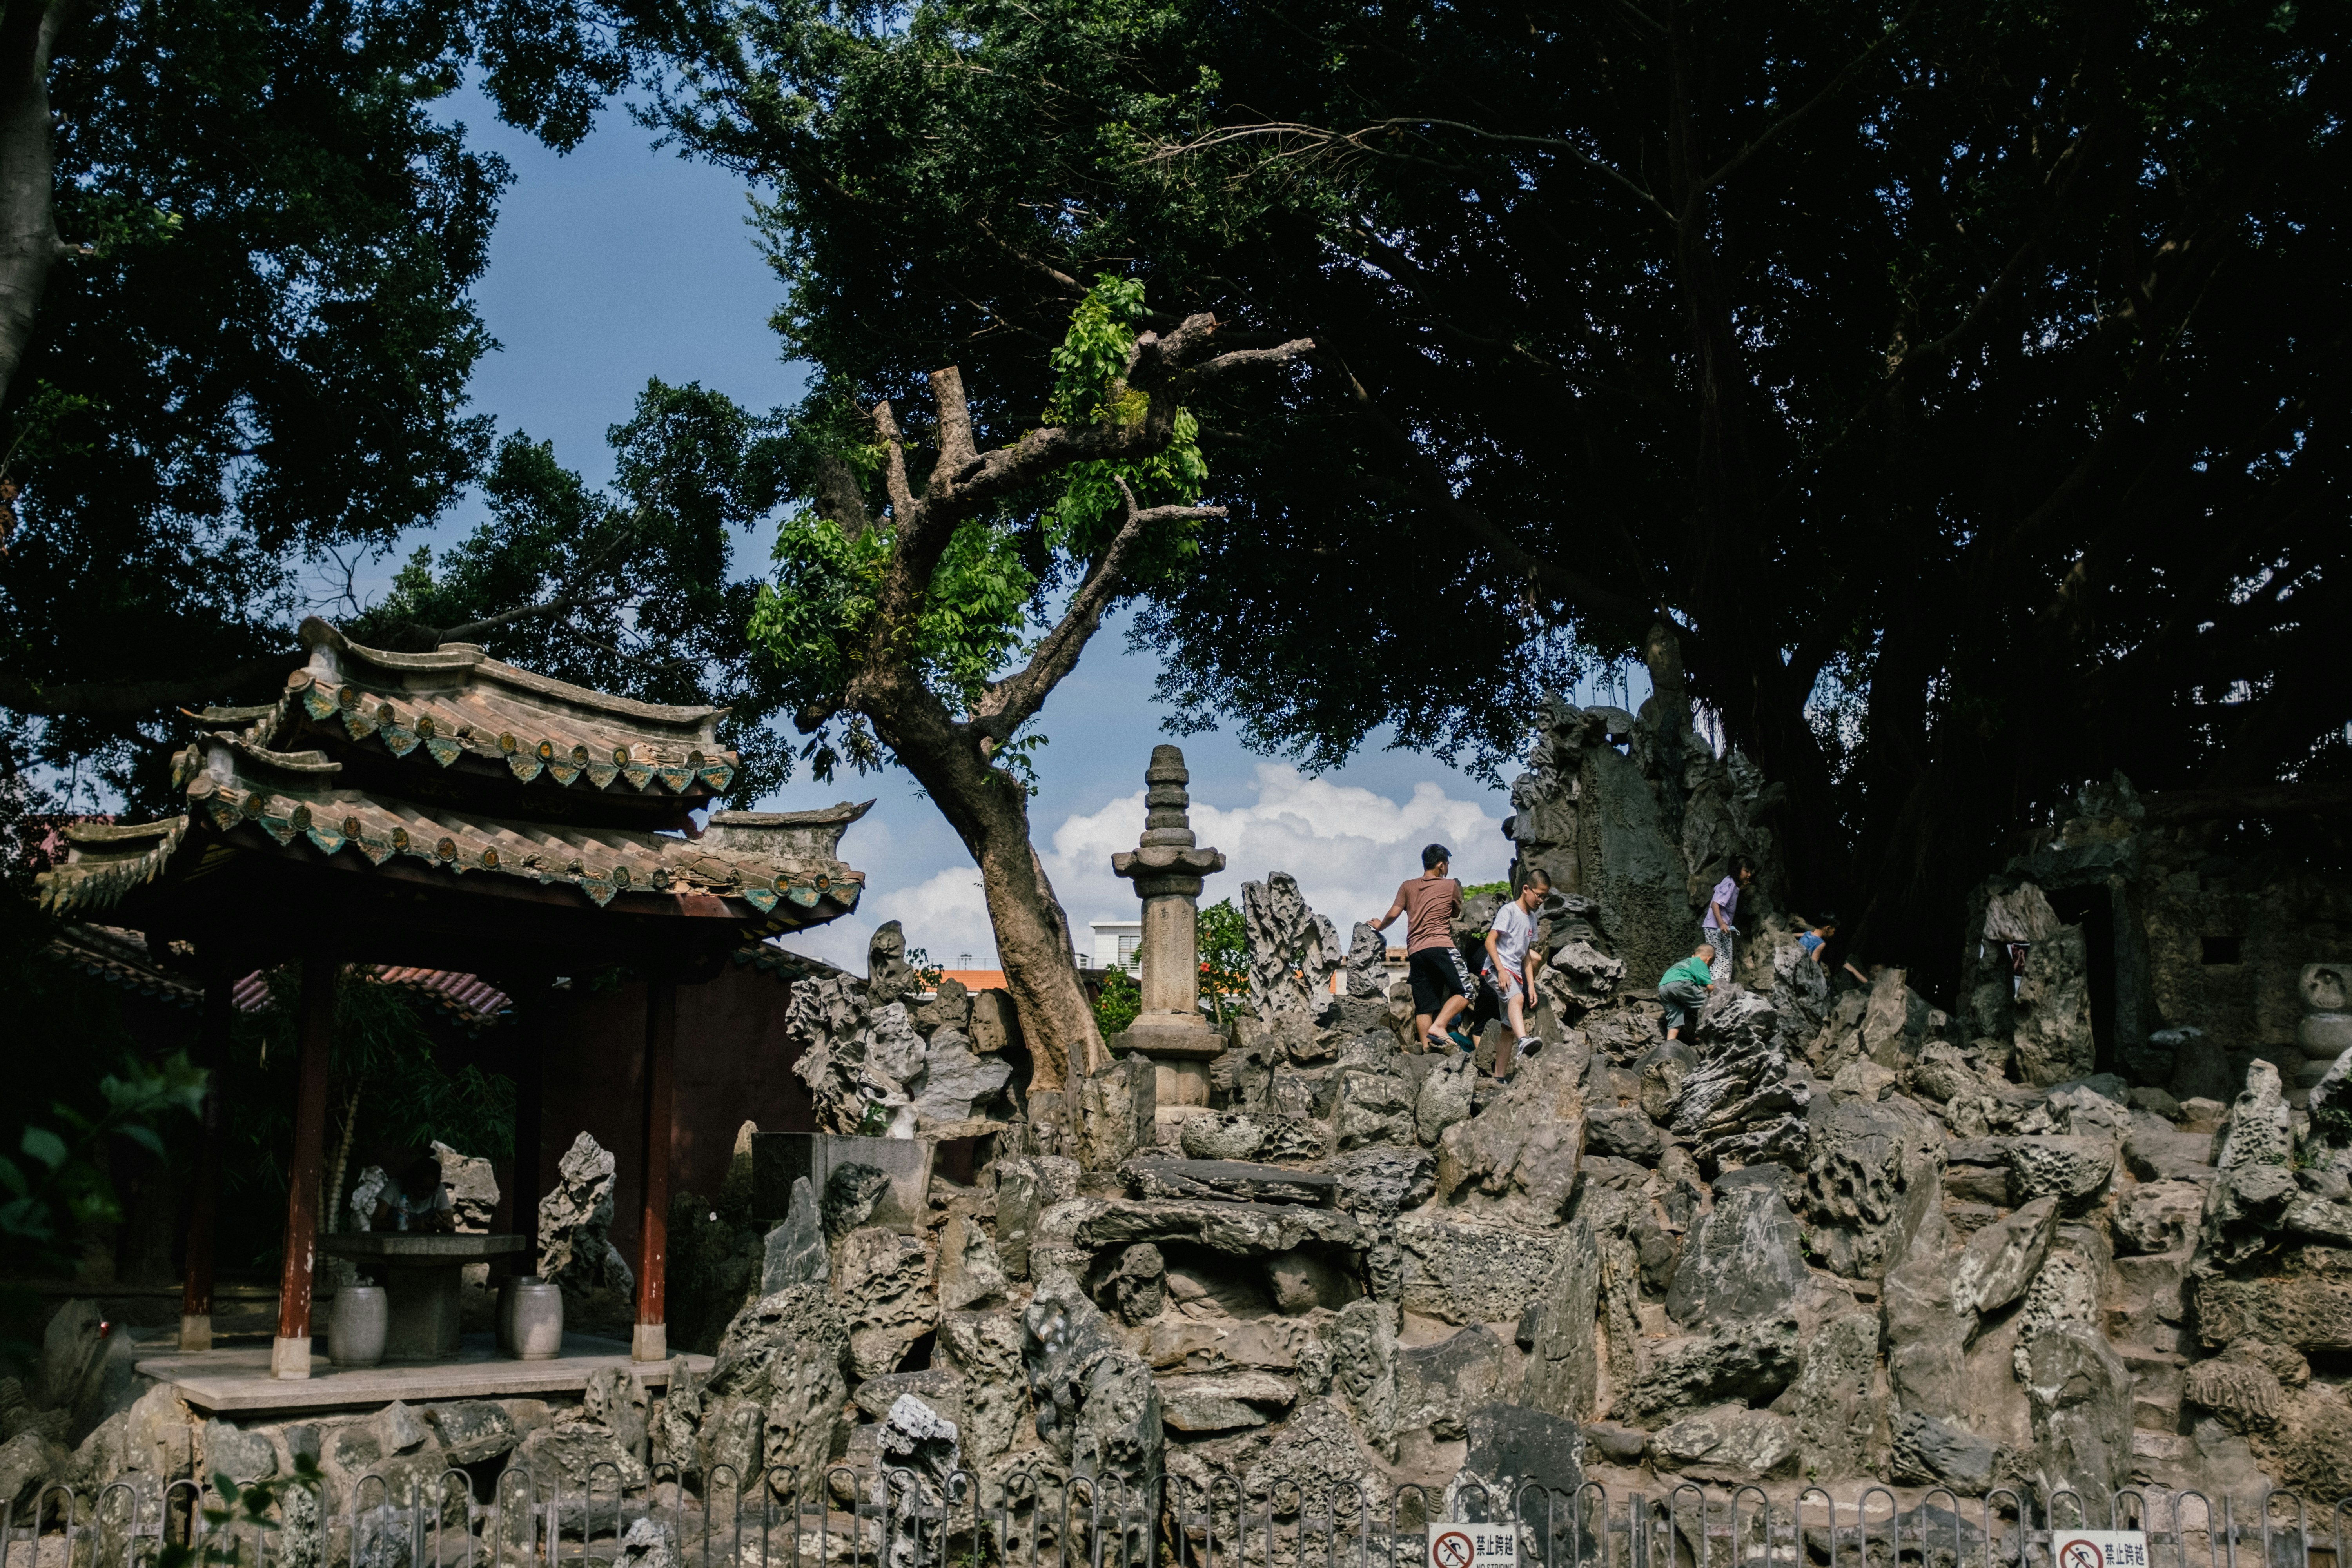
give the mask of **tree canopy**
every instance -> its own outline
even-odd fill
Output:
[[[444,101],[469,68],[505,118],[562,148],[584,136],[594,107],[626,74],[612,36],[561,0],[351,5],[337,0],[201,0],[171,5],[10,0],[0,16],[0,65],[12,87],[0,126],[0,293],[5,402],[0,402],[0,705],[10,786],[42,764],[139,799],[159,781],[177,707],[274,692],[284,673],[305,570],[383,548],[450,506],[490,453],[490,421],[466,407],[469,372],[492,344],[472,301],[508,168],[471,146]]]
[[[1960,888],[2078,782],[2118,767],[2154,789],[2342,776],[2352,699],[2326,658],[2352,580],[2344,570],[2344,14],[2270,4],[1862,5],[1464,6],[930,0],[902,11],[776,0],[668,12],[664,122],[692,148],[772,187],[763,217],[789,299],[776,319],[789,346],[841,382],[886,390],[956,362],[1010,425],[1049,400],[1052,328],[1100,269],[1144,279],[1159,310],[1316,339],[1309,375],[1223,384],[1196,401],[1202,450],[1232,509],[1199,534],[1198,569],[1165,579],[1138,635],[1170,660],[1164,689],[1193,723],[1236,721],[1249,742],[1327,766],[1390,722],[1402,741],[1493,767],[1522,743],[1540,689],[1633,658],[1654,617],[1675,626],[1697,699],[1792,797],[1785,834],[1801,897],[1845,901],[1866,952],[1902,960],[1943,948]]]

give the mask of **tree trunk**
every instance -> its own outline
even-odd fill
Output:
[[[877,733],[928,793],[978,865],[1007,986],[1033,1060],[1032,1091],[1061,1093],[1073,1077],[1089,1077],[1110,1061],[1089,1001],[1076,973],[1069,923],[1031,846],[1024,789],[1018,780],[989,764],[966,729],[954,723],[941,702],[908,671],[875,671],[863,680],[857,706],[873,720]]]
[[[60,248],[54,218],[54,148],[47,79],[52,45],[70,9],[62,0],[45,5],[18,0],[0,12],[0,403],[5,403],[27,344],[50,268]]]

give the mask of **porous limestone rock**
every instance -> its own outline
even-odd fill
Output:
[[[958,1426],[913,1393],[899,1394],[889,1406],[875,1442],[880,1461],[889,1468],[911,1469],[942,1488],[963,1463]]]
[[[1607,1005],[1623,980],[1626,968],[1622,961],[1601,951],[1589,941],[1580,939],[1563,943],[1553,951],[1545,964],[1538,987],[1539,996],[1550,1003],[1564,1021],[1575,1022],[1591,1009]]]
[[[1832,1319],[1803,1342],[1798,1375],[1773,1402],[1772,1409],[1789,1419],[1811,1479],[1825,1480],[1881,1474],[1890,1446],[1885,1384],[1879,1368],[1880,1324],[1876,1312],[1857,1310]]]
[[[1116,1476],[1132,1489],[1161,1472],[1162,1419],[1158,1392],[1147,1363],[1118,1342],[1076,1279],[1059,1271],[1041,1280],[1023,1317],[1024,1363],[1040,1436],[1071,1473],[1104,1479]]]
[[[1645,1421],[1737,1398],[1751,1405],[1768,1404],[1784,1389],[1798,1371],[1798,1325],[1794,1318],[1756,1319],[1711,1334],[1664,1342],[1653,1348],[1643,1369],[1623,1394],[1624,1411]]]
[[[1010,1283],[992,1238],[977,1220],[967,1214],[954,1213],[940,1232],[939,1300],[945,1311],[961,1311],[994,1301],[1004,1294]]]
[[[1438,1186],[1449,1207],[1469,1219],[1543,1226],[1560,1225],[1573,1192],[1583,1149],[1582,1099],[1579,1082],[1585,1063],[1579,1053],[1565,1047],[1521,1063],[1493,1100],[1471,1118],[1447,1128],[1439,1141]]]
[[[2291,1167],[2294,1146],[2292,1121],[2275,1067],[2259,1058],[2248,1067],[2245,1089],[2237,1097],[2218,1157],[2216,1177],[2208,1190],[2200,1227],[2200,1255],[2224,1266],[2248,1259],[2268,1248],[2274,1229],[2301,1192]]]
[[[1416,1100],[1413,1086],[1404,1079],[1386,1073],[1344,1070],[1339,1074],[1334,1121],[1337,1149],[1343,1151],[1373,1144],[1411,1146],[1416,1140]]]
[[[701,1467],[706,1473],[723,1462],[746,1478],[768,1468],[790,1493],[795,1478],[803,1486],[820,1475],[833,1449],[845,1399],[850,1331],[840,1309],[822,1285],[798,1285],[747,1304],[726,1327],[702,1394]]]
[[[1521,1391],[1522,1401],[1537,1409],[1573,1419],[1586,1419],[1596,1414],[1601,1355],[1593,1328],[1599,1315],[1602,1268],[1601,1245],[1591,1217],[1580,1208],[1578,1219],[1570,1226],[1562,1255],[1529,1307],[1535,1320],[1525,1345],[1529,1353]]]
[[[1397,1234],[1402,1255],[1402,1302],[1404,1310],[1454,1323],[1515,1322],[1527,1301],[1534,1297],[1557,1267],[1567,1244],[1567,1232],[1463,1223],[1410,1213],[1397,1219]]]
[[[2042,1134],[2001,1141],[2010,1175],[2010,1193],[2021,1203],[2044,1196],[2055,1196],[2063,1206],[2075,1212],[2096,1200],[2105,1191],[2117,1165],[2118,1145],[2105,1139]]]
[[[1949,1260],[1948,1290],[1952,1310],[1965,1317],[1996,1310],[2022,1297],[2042,1268],[2059,1225],[2059,1204],[2054,1194],[2034,1200],[1976,1230],[1957,1258]]]
[[[1692,1479],[1736,1487],[1796,1475],[1801,1446],[1794,1422],[1771,1411],[1728,1403],[1675,1422],[1653,1434],[1648,1449],[1657,1469],[1682,1474]]]
[[[1664,1109],[1674,1131],[1691,1140],[1703,1168],[1774,1163],[1801,1166],[1810,1142],[1806,1115],[1812,1099],[1811,1083],[1794,1071],[1787,1054],[1773,1044],[1778,1018],[1769,1000],[1733,984],[1717,985],[1693,1029],[1699,1058]]]
[[[1397,1455],[1397,1309],[1391,1303],[1363,1298],[1344,1307],[1329,1332],[1334,1394],[1345,1398],[1367,1443],[1392,1460]]]
[[[1166,1263],[1159,1248],[1146,1242],[1126,1247],[1099,1292],[1121,1320],[1132,1325],[1141,1325],[1159,1316],[1165,1303]]]
[[[1456,1057],[1438,1063],[1423,1078],[1414,1105],[1414,1128],[1421,1143],[1436,1145],[1447,1129],[1466,1120],[1471,1113],[1477,1074],[1471,1061]]]
[[[1241,910],[1249,955],[1249,991],[1252,1006],[1260,1019],[1292,1013],[1318,1018],[1328,1004],[1331,977],[1345,961],[1332,923],[1308,908],[1292,875],[1276,871],[1265,881],[1244,883]]]
[[[999,1159],[996,1164],[996,1241],[1000,1260],[1010,1279],[1019,1279],[1030,1277],[1032,1242],[1037,1219],[1046,1210],[1076,1196],[1080,1174],[1076,1161],[1056,1155]]]
[[[2200,1184],[2184,1180],[2139,1181],[2117,1194],[2114,1223],[2117,1251],[2143,1254],[2167,1253],[2191,1244],[2198,1235],[2207,1190]]]
[[[558,1163],[558,1184],[540,1201],[538,1273],[566,1289],[634,1289],[634,1274],[608,1236],[614,1216],[613,1188],[616,1168],[615,1157],[583,1131]]]
[[[2133,1468],[2130,1372],[2094,1327],[2069,1324],[2034,1338],[2026,1384],[2032,1415],[2035,1479],[2043,1494],[2070,1487],[2082,1494],[2111,1496],[2130,1483]]]
[[[1471,1325],[1434,1342],[1399,1348],[1396,1352],[1396,1429],[1401,1433],[1424,1429],[1434,1442],[1457,1442],[1466,1436],[1468,1411],[1509,1394],[1505,1384],[1508,1358],[1503,1339],[1485,1325]]]
[[[2050,935],[2032,942],[2015,995],[2014,1058],[2021,1081],[2041,1086],[2089,1076],[2095,1066],[2095,1044],[2090,1007],[2087,951],[2082,928],[2059,924]]]
[[[897,1372],[914,1342],[937,1328],[940,1308],[932,1285],[935,1259],[929,1240],[876,1226],[852,1230],[842,1245],[836,1290],[847,1325],[851,1360],[860,1378]]]
[[[1347,993],[1350,997],[1386,997],[1390,978],[1387,969],[1387,944],[1385,937],[1368,922],[1359,921],[1352,928],[1349,952],[1346,960]]]
[[[1798,1225],[1781,1193],[1783,1171],[1770,1164],[1725,1173],[1715,1184],[1712,1207],[1696,1224],[1681,1252],[1666,1302],[1668,1315],[1685,1327],[1720,1328],[1759,1316],[1777,1315],[1809,1279]]]
[[[1836,1098],[1828,1101],[1815,1100],[1809,1110],[1805,1189],[1810,1243],[1814,1256],[1832,1270],[1849,1278],[1876,1279],[1916,1244],[1934,1245],[1943,1226],[1941,1181],[1943,1132],[1933,1115],[1908,1099]]]
[[[794,1178],[785,1218],[767,1235],[764,1242],[760,1296],[770,1296],[795,1285],[823,1285],[829,1279],[830,1267],[828,1250],[818,1200],[810,1180],[804,1175]]]
[[[430,1153],[438,1165],[440,1182],[447,1199],[453,1230],[459,1234],[488,1234],[500,1197],[492,1163],[488,1157],[467,1157],[437,1140],[430,1144]]]
[[[1011,1450],[1030,1407],[1023,1358],[1024,1333],[1019,1319],[1008,1313],[948,1312],[941,1318],[938,1343],[945,1358],[964,1378],[962,1435],[969,1458],[984,1463]]]

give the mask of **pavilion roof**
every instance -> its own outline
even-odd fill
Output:
[[[347,906],[356,890],[348,871],[401,884],[399,914],[376,896],[370,909],[410,931],[435,923],[407,905],[446,889],[452,919],[498,945],[582,940],[574,910],[736,922],[727,944],[835,920],[856,907],[864,877],[837,859],[838,837],[872,803],[796,813],[713,812],[698,830],[688,813],[730,780],[736,757],[710,742],[719,709],[656,707],[554,682],[455,644],[425,656],[362,649],[315,618],[302,627],[312,654],[275,706],[197,714],[210,727],[174,759],[185,813],[150,823],[84,822],[66,826],[61,861],[38,879],[41,904],[72,919],[113,918],[198,937],[215,905],[278,929]],[[659,796],[660,807],[610,809],[579,798],[583,792]],[[722,934],[693,939],[708,950]]]
[[[310,653],[275,703],[248,708],[208,708],[194,715],[207,727],[268,752],[322,750],[368,778],[413,794],[420,788],[478,808],[510,796],[523,784],[553,785],[575,797],[562,805],[499,805],[508,815],[604,816],[677,826],[684,806],[707,802],[730,784],[740,758],[715,739],[725,709],[656,705],[574,686],[498,661],[475,645],[449,643],[426,655],[365,648],[320,618],[310,617],[298,633]]]

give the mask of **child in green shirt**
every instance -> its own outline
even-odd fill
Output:
[[[1715,950],[1711,944],[1701,943],[1692,956],[1675,963],[1663,976],[1656,994],[1664,1006],[1668,1039],[1677,1039],[1680,1030],[1704,1005],[1713,982],[1712,970]]]

